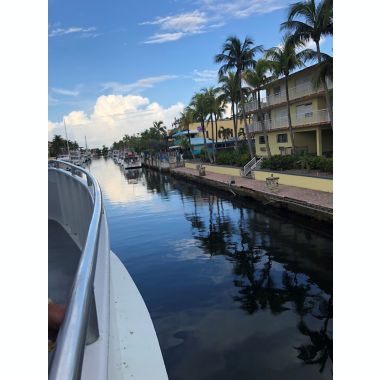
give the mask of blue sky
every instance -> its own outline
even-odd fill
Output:
[[[125,134],[133,134],[150,126],[153,120],[162,119],[169,128],[173,120],[189,101],[194,92],[206,86],[216,85],[216,72],[218,67],[213,61],[213,56],[219,52],[226,37],[232,34],[243,38],[247,35],[266,48],[278,45],[281,39],[279,24],[285,20],[287,8],[291,1],[279,0],[196,0],[125,1],[119,0],[104,1],[94,0],[49,0],[49,138],[56,133],[63,134],[62,121],[65,116],[70,139],[76,139],[81,143],[85,135],[91,145],[108,145]],[[332,40],[327,38],[322,44],[322,50],[332,55]]]

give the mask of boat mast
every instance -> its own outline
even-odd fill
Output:
[[[67,135],[67,131],[65,122],[65,118],[63,118],[64,125],[65,131],[66,140],[67,144],[67,149],[69,160],[71,161],[69,146]]]

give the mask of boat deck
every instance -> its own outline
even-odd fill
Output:
[[[55,303],[64,304],[67,302],[70,292],[72,283],[77,269],[81,253],[81,252],[70,236],[60,224],[53,220],[49,220],[48,225],[48,288],[49,296]]]

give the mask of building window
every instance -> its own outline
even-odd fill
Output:
[[[277,143],[287,143],[288,141],[288,135],[286,134],[277,134]]]
[[[305,86],[310,86],[311,84],[311,74],[304,76],[296,78],[295,77],[295,81],[296,91],[298,88],[298,91],[301,87],[305,88]]]
[[[296,107],[296,113],[297,119],[299,119],[308,118],[313,116],[312,107],[312,103],[308,103],[306,104],[300,105]]]
[[[265,136],[259,136],[259,144],[265,144]]]
[[[281,93],[281,88],[280,86],[276,86],[275,88],[274,86],[273,92],[274,90],[274,95],[277,96],[279,96]]]

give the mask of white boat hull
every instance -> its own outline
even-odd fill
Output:
[[[168,380],[168,377],[155,330],[147,308],[144,301],[130,275],[116,255],[112,251],[110,256],[111,278],[110,333],[109,350],[108,379],[129,379],[131,378],[139,380],[151,379],[158,380]]]

